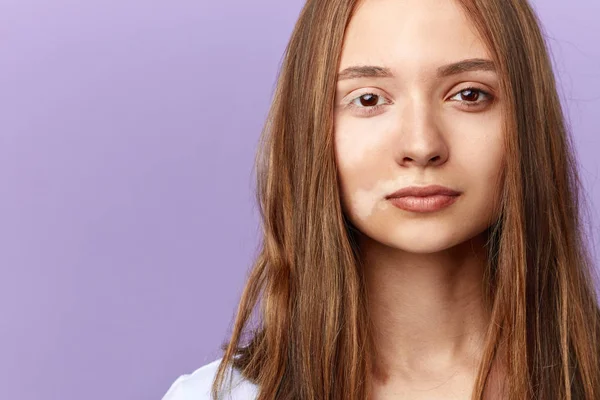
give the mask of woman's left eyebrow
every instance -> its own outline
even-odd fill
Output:
[[[442,78],[466,72],[477,71],[496,71],[495,65],[493,61],[486,59],[474,58],[463,60],[442,66],[437,69],[437,77]],[[394,75],[391,69],[386,67],[369,65],[351,66],[338,73],[338,82],[343,80],[365,78],[393,78]]]

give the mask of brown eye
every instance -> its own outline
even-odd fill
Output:
[[[478,100],[479,96],[479,91],[470,89],[466,89],[460,92],[463,100],[471,102],[475,102]]]
[[[368,107],[372,107],[376,106],[378,102],[379,96],[378,96],[374,94],[364,94],[358,98],[360,102],[361,106]]]
[[[384,97],[371,92],[372,93],[365,93],[354,98],[347,104],[348,109],[355,111],[357,116],[373,116],[379,113],[383,110],[381,109],[391,102]]]
[[[478,88],[470,87],[471,88],[466,88],[456,93],[451,99],[455,99],[464,105],[468,107],[482,106],[492,101],[494,97],[489,93]]]

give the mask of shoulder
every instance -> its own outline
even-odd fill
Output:
[[[210,393],[213,381],[222,359],[218,359],[201,367],[189,374],[185,374],[180,376],[173,382],[162,400],[212,400]],[[225,385],[227,389],[224,399],[239,400],[253,400],[257,397],[258,391],[256,386],[242,377],[238,370],[233,370],[233,376],[229,372],[226,376]],[[231,386],[229,386],[229,378],[232,378],[231,382]]]

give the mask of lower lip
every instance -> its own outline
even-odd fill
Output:
[[[419,212],[423,213],[426,212],[432,212],[440,210],[449,206],[457,200],[458,195],[453,196],[445,195],[434,195],[423,197],[410,196],[395,198],[390,198],[389,201],[395,206],[406,211]]]

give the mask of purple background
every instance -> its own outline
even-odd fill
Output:
[[[4,0],[0,1],[0,182],[3,188],[0,200],[0,399],[53,400],[160,399],[175,378],[219,357],[219,345],[228,334],[239,296],[258,244],[258,220],[254,197],[253,163],[257,140],[267,112],[282,54],[303,1],[177,0],[170,1],[114,0]],[[595,0],[538,0],[535,4],[550,36],[562,96],[579,149],[584,181],[593,204],[600,204],[600,192],[595,185],[598,172],[600,89],[599,1]],[[595,231],[600,221],[595,210],[589,226]]]

